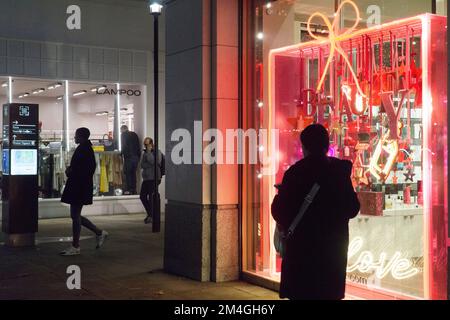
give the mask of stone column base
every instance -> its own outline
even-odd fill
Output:
[[[238,211],[238,205],[219,205],[212,210],[211,225],[211,281],[218,282],[233,281],[239,279],[239,234],[238,230],[239,226]]]
[[[199,281],[210,281],[211,269],[210,255],[211,231],[211,205],[197,205],[188,203],[169,201],[166,206],[165,215],[164,265],[164,270],[168,272],[190,278]]]

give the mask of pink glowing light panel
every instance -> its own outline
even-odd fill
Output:
[[[302,157],[299,133],[311,123],[320,123],[329,129],[331,145],[329,155],[353,161],[352,179],[362,204],[361,217],[371,222],[364,224],[351,221],[351,240],[361,246],[361,252],[370,252],[363,259],[371,259],[373,266],[360,264],[361,254],[355,251],[349,259],[349,283],[389,293],[398,297],[414,297],[432,299],[446,299],[447,295],[447,146],[447,81],[446,18],[427,14],[389,23],[378,27],[355,31],[337,40],[325,39],[272,50],[269,59],[269,89],[270,127],[279,129],[280,137],[277,150],[271,151],[283,155],[279,160],[279,171],[266,182],[270,185],[281,181],[286,169]],[[332,40],[341,50],[333,50],[333,58],[329,59]],[[276,269],[281,267],[277,257]],[[266,201],[271,201],[272,192]]]

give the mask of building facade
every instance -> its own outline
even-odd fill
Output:
[[[446,1],[265,1],[175,0],[167,2],[167,42],[166,81],[167,90],[166,153],[174,158],[182,141],[191,147],[182,162],[168,165],[165,248],[165,270],[203,281],[222,281],[240,278],[277,289],[281,260],[274,249],[272,241],[275,225],[270,213],[270,204],[275,191],[273,185],[280,182],[284,171],[302,156],[298,139],[299,133],[308,123],[321,122],[331,131],[332,155],[354,162],[353,182],[362,203],[360,215],[350,222],[350,238],[348,274],[348,293],[368,298],[423,299],[446,299],[448,295],[448,221],[447,138]],[[255,163],[222,162],[217,159],[238,159],[234,142],[217,149],[223,137],[209,133],[211,127],[225,134],[228,129],[244,128],[246,158],[251,158],[249,129],[278,131],[278,139],[257,140],[258,155],[265,154],[270,161]],[[173,132],[183,127],[191,136],[188,142]],[[194,160],[208,159],[212,141],[214,162]],[[336,56],[329,59],[331,43]],[[335,36],[345,32],[345,37]]]
[[[201,281],[227,281],[242,279],[277,290],[279,283],[281,260],[272,243],[275,224],[269,212],[275,183],[279,183],[285,170],[302,156],[299,144],[299,132],[308,124],[318,122],[327,126],[332,136],[330,154],[354,162],[353,182],[362,203],[361,213],[351,221],[347,293],[364,298],[414,299],[448,299],[448,143],[446,19],[447,1],[335,0],[166,0],[161,23],[160,108],[160,145],[166,156],[167,166],[161,189],[165,214],[164,267],[166,271]],[[64,171],[74,147],[73,133],[78,126],[91,128],[98,166],[95,178],[95,204],[85,210],[87,214],[137,213],[144,211],[137,196],[124,196],[119,133],[120,125],[126,124],[142,138],[153,135],[152,20],[145,0],[3,0],[0,5],[0,102],[36,103],[40,105],[39,212],[41,218],[66,217],[69,210],[58,201],[64,184]],[[333,46],[334,58],[329,58]]]
[[[3,1],[0,5],[0,81],[2,85],[0,93],[0,102],[39,103],[40,124],[39,169],[39,218],[68,217],[68,209],[59,202],[65,180],[64,172],[75,146],[73,139],[76,128],[83,126],[91,129],[91,139],[95,148],[98,167],[95,174],[94,205],[86,208],[86,214],[102,214],[141,213],[143,209],[138,196],[124,196],[123,162],[120,153],[121,146],[119,127],[125,125],[138,134],[141,143],[146,136],[153,136],[153,19],[144,1],[83,1],[26,1]],[[160,88],[164,94],[164,28],[161,28]],[[164,131],[164,112],[160,112],[160,122]],[[159,109],[164,110],[165,101],[163,93]],[[164,136],[160,140],[160,147],[164,150]],[[162,185],[162,198],[164,199],[164,179]]]

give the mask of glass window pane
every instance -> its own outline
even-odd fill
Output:
[[[437,72],[430,71],[438,65],[446,65],[445,40],[439,41],[439,37],[446,38],[445,18],[426,16],[406,19],[432,11],[431,1],[355,1],[358,9],[346,4],[338,15],[334,15],[335,1],[297,1],[260,3],[254,7],[254,19],[248,28],[253,45],[248,52],[249,93],[244,117],[247,128],[279,129],[279,141],[276,149],[270,150],[279,161],[277,174],[265,175],[261,165],[247,165],[244,172],[245,207],[244,224],[246,232],[246,270],[259,276],[279,280],[281,260],[274,250],[272,239],[275,225],[270,213],[270,204],[275,193],[273,185],[281,182],[284,172],[302,156],[299,134],[309,124],[317,122],[324,124],[330,132],[331,147],[328,155],[353,161],[352,180],[361,202],[361,214],[350,222],[350,241],[347,281],[353,287],[369,288],[375,292],[401,298],[429,298],[444,297],[445,291],[435,278],[443,280],[445,273],[441,263],[432,263],[446,255],[445,222],[445,178],[446,167],[435,157],[446,150],[446,141],[440,148],[436,143],[437,139],[446,140],[446,123],[437,119],[446,119],[446,96],[443,90],[445,82]],[[342,30],[329,30],[325,20],[332,21],[339,19],[336,26]],[[398,23],[358,32],[358,30],[394,21]],[[333,38],[336,33],[348,32],[345,37]],[[308,26],[309,17],[319,11],[323,16],[315,15]],[[361,21],[350,31],[359,14]],[[430,221],[441,221],[441,227]],[[445,7],[446,2],[439,2],[440,7]],[[422,68],[433,68],[426,72]]]

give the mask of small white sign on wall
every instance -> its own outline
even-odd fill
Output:
[[[81,30],[81,8],[77,5],[71,5],[67,7],[66,13],[69,15],[66,21],[66,25],[69,31],[70,30]]]

